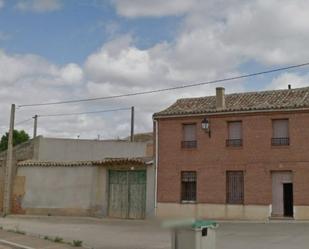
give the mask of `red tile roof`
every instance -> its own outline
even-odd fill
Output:
[[[18,163],[18,167],[34,166],[45,167],[64,167],[85,166],[103,166],[124,165],[150,165],[153,163],[152,158],[146,157],[142,157],[144,158],[107,158],[103,160],[85,161],[44,161],[30,160],[22,161]]]
[[[276,90],[256,92],[251,92],[227,94],[225,96],[226,109],[216,109],[216,96],[212,96],[193,98],[186,98],[177,100],[176,102],[166,109],[153,115],[158,118],[168,116],[182,116],[195,114],[222,113],[246,112],[248,111],[252,112],[286,110],[309,109],[309,87],[305,87],[303,88],[281,90]]]

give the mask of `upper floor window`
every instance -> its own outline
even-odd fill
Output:
[[[227,180],[226,184],[227,188],[227,203],[230,204],[243,204],[244,202],[244,176],[243,171],[227,171],[227,176],[226,180]]]
[[[228,138],[226,141],[226,146],[231,147],[241,147],[242,145],[242,122],[240,121],[231,121],[233,122],[228,122]]]
[[[182,171],[181,174],[181,201],[184,202],[195,202],[196,200],[196,172],[194,171]]]
[[[272,120],[273,135],[272,138],[272,145],[276,146],[279,145],[289,145],[289,123],[288,119],[275,119],[277,120]]]
[[[182,146],[182,148],[195,148],[197,147],[196,134],[196,124],[183,124],[183,139],[181,144]]]

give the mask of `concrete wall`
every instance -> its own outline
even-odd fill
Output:
[[[155,213],[155,167],[153,166],[148,166],[147,169],[147,176],[146,195],[146,218],[149,218],[154,217]]]
[[[143,157],[147,155],[147,142],[141,142],[115,141],[93,140],[71,139],[65,139],[49,138],[39,137],[39,147],[38,152],[35,159],[39,160],[54,161],[72,161],[95,160],[100,160],[109,157],[117,158],[124,157]]]
[[[186,218],[209,219],[223,219],[252,220],[267,221],[271,217],[272,207],[271,205],[237,205],[215,204],[191,204],[169,203],[158,203],[157,210],[157,216],[160,218]],[[294,206],[294,220],[309,220],[309,206],[298,206]]]
[[[234,205],[212,204],[185,204],[187,205],[172,203],[158,203],[157,212],[158,217],[165,218],[182,218],[213,219],[231,219],[254,220],[267,220],[269,216],[270,210],[270,206],[264,205]]]
[[[106,216],[108,212],[108,168],[97,166],[84,166],[62,167],[58,166],[52,167],[44,167],[30,166],[28,167],[19,167],[14,183],[13,194],[13,212],[18,214],[63,215]],[[147,171],[146,218],[154,217],[154,167],[148,166]]]
[[[19,197],[20,207],[15,203],[14,207],[14,212],[25,213],[55,214],[59,213],[73,215],[90,215],[94,213],[99,214],[104,214],[103,205],[106,201],[106,187],[101,183],[106,183],[106,175],[103,168],[93,167],[82,166],[78,167],[20,167],[18,170],[13,196],[16,201]],[[19,183],[20,179],[24,179],[24,191],[21,190],[22,186],[16,187]],[[24,192],[24,196],[18,196],[18,194],[22,193]],[[17,192],[16,188],[19,188],[18,193]]]

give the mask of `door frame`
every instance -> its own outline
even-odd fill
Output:
[[[284,216],[284,201],[283,184],[288,183],[292,183],[294,187],[294,182],[294,175],[292,170],[273,170],[275,171],[271,171],[272,196],[271,205],[271,217],[286,217],[288,216]],[[278,205],[280,206],[279,211],[280,209],[280,213],[274,213],[274,203],[277,200],[277,202],[279,198],[280,202],[280,204],[276,203],[276,209],[275,211],[278,211]],[[294,201],[293,203],[293,212],[294,210]],[[274,196],[276,193],[276,199],[275,196]],[[277,179],[276,177],[277,174]],[[276,192],[273,191],[275,190]],[[294,216],[294,211],[293,214]]]

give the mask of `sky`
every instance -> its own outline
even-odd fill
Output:
[[[309,0],[303,0],[158,0],[154,1],[144,0],[0,0],[0,135],[8,130],[10,106],[13,102],[17,105],[108,96],[190,84],[309,62]],[[135,132],[145,132],[152,131],[152,114],[169,106],[179,98],[214,95],[216,86],[226,87],[226,93],[287,88],[288,83],[295,87],[309,86],[309,67],[297,69],[241,80],[142,96],[51,106],[16,108],[16,129],[23,129],[32,134],[32,116],[65,113],[71,113],[135,107]],[[130,110],[123,110],[115,112],[86,115],[54,117],[38,117],[38,133],[43,136],[72,138],[95,139],[123,138],[130,134]]]

